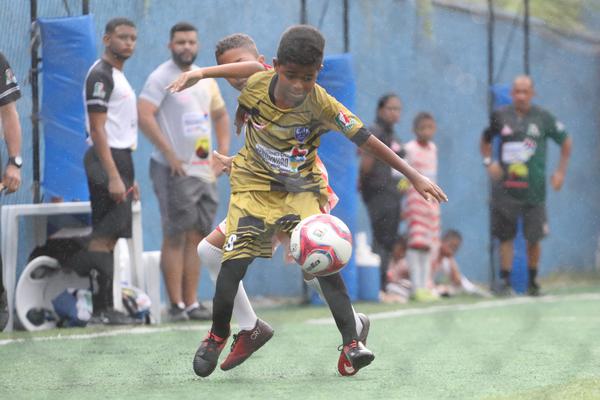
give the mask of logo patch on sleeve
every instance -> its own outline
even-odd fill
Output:
[[[17,84],[16,76],[14,74],[10,68],[9,68],[5,70],[5,85],[7,86],[11,84]]]
[[[355,124],[355,121],[349,117],[341,110],[335,118],[336,123],[341,130],[342,132],[346,132],[352,128]]]
[[[101,82],[96,82],[94,85],[92,96],[104,99],[106,95],[106,93],[104,89],[104,84]]]

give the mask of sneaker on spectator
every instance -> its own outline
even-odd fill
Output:
[[[185,308],[177,304],[172,304],[168,312],[170,322],[178,322],[185,321],[189,320],[188,314],[185,310]]]
[[[204,321],[213,319],[212,318],[212,312],[207,308],[201,304],[198,303],[196,306],[186,311],[188,318],[192,320],[200,320]]]
[[[510,284],[502,280],[495,284],[492,290],[494,294],[495,295],[499,297],[510,297],[515,296],[515,293]]]
[[[440,298],[434,294],[429,290],[424,288],[421,288],[416,290],[413,296],[413,300],[417,301],[418,302],[431,302],[436,301]]]
[[[88,320],[88,325],[138,325],[143,323],[143,321],[138,319],[133,318],[123,313],[113,309],[108,310],[93,314],[89,321]]]
[[[543,295],[541,292],[539,284],[537,282],[533,282],[529,284],[527,291],[527,293],[529,296],[538,297]]]

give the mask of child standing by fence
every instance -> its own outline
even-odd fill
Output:
[[[427,286],[430,280],[431,260],[431,254],[435,254],[436,250],[439,245],[440,227],[440,209],[438,203],[425,200],[412,185],[408,190],[405,197],[404,218],[406,222],[408,231],[408,241],[407,260],[410,272],[414,299],[418,301],[428,301],[434,298]],[[405,145],[406,161],[414,168],[433,182],[436,182],[437,170],[437,148],[432,140],[436,130],[436,124],[433,116],[426,112],[419,112],[413,122],[413,130],[416,138]]]

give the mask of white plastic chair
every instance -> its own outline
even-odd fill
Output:
[[[56,321],[45,321],[41,325],[37,326],[30,322],[27,316],[28,311],[35,308],[41,308],[53,310],[52,300],[65,290],[69,288],[84,289],[89,289],[90,284],[89,278],[81,277],[74,272],[61,269],[57,260],[47,256],[39,256],[27,264],[17,284],[15,296],[15,303],[18,319],[27,331],[37,331],[49,329],[56,327]]]
[[[155,321],[160,324],[161,320],[161,305],[160,290],[161,278],[160,265],[161,251],[148,251],[142,253],[142,264],[145,269],[145,280],[147,293],[151,299],[151,312]]]

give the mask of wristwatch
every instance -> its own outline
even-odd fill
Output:
[[[490,166],[492,163],[492,158],[490,157],[487,157],[483,158],[483,165],[486,167]]]
[[[12,165],[18,168],[21,168],[23,164],[23,161],[21,156],[17,155],[18,156],[10,157],[8,159],[8,164],[11,165]]]

